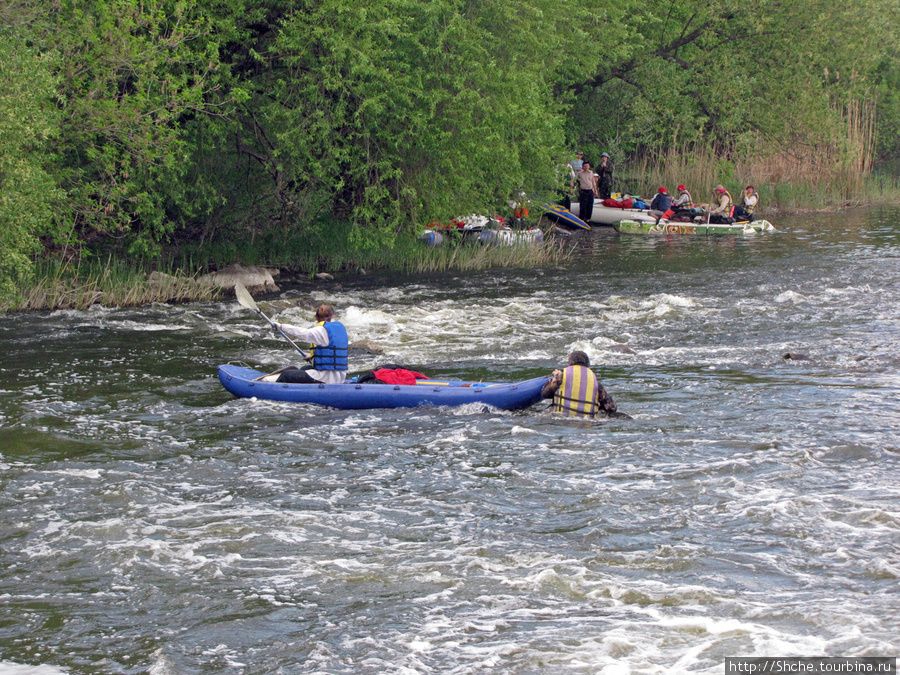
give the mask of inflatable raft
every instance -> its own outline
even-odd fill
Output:
[[[777,231],[768,220],[757,220],[747,223],[723,224],[692,223],[670,222],[663,221],[659,223],[651,222],[645,222],[629,219],[623,219],[612,224],[617,232],[629,234],[658,235],[688,235],[692,234],[711,235],[727,234],[738,235],[750,235],[759,233]]]

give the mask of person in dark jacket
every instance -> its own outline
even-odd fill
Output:
[[[600,162],[596,170],[597,176],[597,190],[600,199],[607,199],[611,197],[613,180],[613,168],[608,153],[602,153]]]
[[[657,193],[651,202],[650,206],[649,215],[654,216],[657,223],[663,218],[667,218],[674,212],[671,210],[672,198],[668,195],[666,187],[660,187]]]

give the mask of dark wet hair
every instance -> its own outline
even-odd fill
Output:
[[[590,366],[589,356],[584,352],[579,350],[577,350],[570,353],[568,357],[568,365],[575,365]]]
[[[333,317],[334,313],[333,307],[329,304],[323,302],[317,309],[315,317],[317,321],[325,321]]]

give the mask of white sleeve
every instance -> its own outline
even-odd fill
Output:
[[[322,346],[328,345],[330,340],[326,330],[323,326],[316,326],[310,329],[302,329],[289,324],[279,324],[280,329],[291,338],[312,344]]]

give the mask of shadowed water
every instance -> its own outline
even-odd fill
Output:
[[[773,219],[779,233],[755,237],[631,237],[603,229],[568,238],[576,253],[566,267],[396,278],[374,275],[323,285],[295,284],[259,305],[277,320],[310,325],[312,301],[333,301],[353,340],[370,339],[386,348],[383,356],[358,355],[351,366],[359,372],[385,362],[402,363],[438,377],[512,381],[549,373],[573,349],[585,349],[607,389],[634,419],[579,422],[553,417],[542,404],[516,414],[472,408],[350,411],[231,398],[215,378],[215,365],[234,360],[267,370],[292,361],[296,353],[235,302],[48,313],[0,317],[0,673],[113,673],[422,673],[721,673],[727,656],[896,656],[900,650],[900,490],[897,485],[900,444],[900,210],[871,210],[826,216]]]

